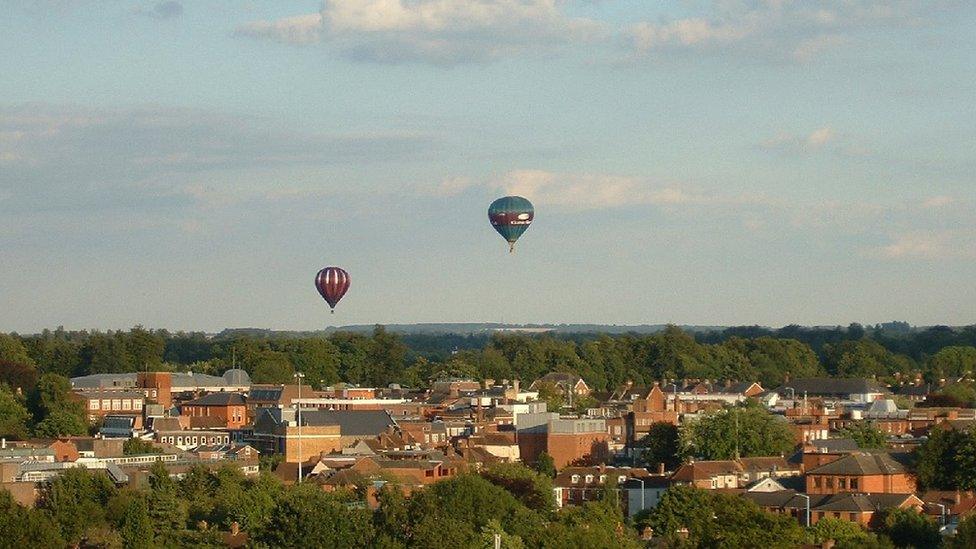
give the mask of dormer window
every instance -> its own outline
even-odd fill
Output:
[[[602,484],[606,482],[607,476],[607,475],[603,474],[605,475],[600,475],[599,480],[600,483]]]
[[[589,484],[593,482],[593,475],[586,475],[585,478],[585,483]]]
[[[575,484],[579,483],[580,478],[579,475],[575,474],[573,476],[572,474],[571,481],[574,485]]]
[[[618,478],[618,483],[620,484],[625,483],[627,479],[626,475],[620,475]]]

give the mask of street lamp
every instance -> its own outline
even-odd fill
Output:
[[[301,406],[301,385],[304,374],[301,372],[295,372],[293,376],[297,381],[298,385],[298,392],[296,412],[296,420],[298,428],[298,452],[299,456],[298,467],[298,475],[297,482],[301,484],[303,476],[303,462],[302,441]]]
[[[811,518],[810,513],[810,496],[802,493],[795,494],[799,497],[803,497],[806,501],[806,505],[805,522],[804,526],[809,527]]]

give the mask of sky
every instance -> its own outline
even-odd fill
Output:
[[[0,0],[0,331],[34,332],[44,328],[121,329],[133,326],[210,331],[243,326],[302,330],[363,323],[462,322],[748,325],[826,325],[904,320],[917,325],[976,323],[976,2],[843,0],[801,1],[492,0],[162,1]],[[487,222],[487,204],[504,194],[520,194],[535,203],[536,219],[512,253]],[[312,285],[316,271],[328,264],[345,267],[353,285],[332,316]]]

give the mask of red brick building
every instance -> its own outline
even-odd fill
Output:
[[[247,407],[243,396],[237,393],[223,392],[225,393],[212,393],[185,403],[181,406],[181,415],[190,417],[192,426],[194,418],[216,418],[222,428],[235,429],[244,426],[247,422]]]
[[[907,494],[915,492],[916,486],[914,479],[903,466],[886,453],[852,453],[807,471],[806,476],[806,493],[813,494],[863,493],[892,494]]]

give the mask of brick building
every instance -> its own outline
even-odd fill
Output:
[[[525,463],[533,463],[543,451],[547,453],[553,458],[557,470],[572,464],[596,464],[606,462],[609,458],[609,438],[605,420],[588,418],[580,419],[562,419],[555,413],[525,414],[520,416],[517,434],[520,456]]]
[[[914,479],[902,464],[896,461],[888,453],[852,453],[807,471],[806,476],[806,493],[813,494],[864,493],[889,494],[905,494],[914,493],[916,488]]]
[[[181,415],[190,417],[192,427],[195,418],[217,418],[221,427],[232,429],[240,428],[247,423],[247,411],[244,397],[238,393],[225,392],[221,393],[212,393],[184,403],[180,409]]]

